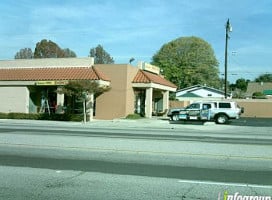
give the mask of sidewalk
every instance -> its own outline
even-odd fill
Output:
[[[215,123],[211,122],[207,122],[203,126],[202,123],[196,122],[186,124],[176,123],[172,123],[166,118],[157,118],[153,118],[133,119],[125,119],[119,118],[121,119],[105,120],[99,120],[95,119],[86,123],[82,122],[60,121],[35,120],[27,120],[21,119],[23,120],[13,119],[0,119],[0,124],[7,122],[10,124],[23,125],[30,125],[31,127],[36,126],[47,126],[52,128],[55,127],[72,127],[101,128],[124,129],[128,128],[131,129],[136,128],[136,129],[140,128],[161,129],[186,129],[190,128],[197,129],[209,126],[214,127]],[[206,129],[208,128],[203,128]]]
[[[105,128],[106,129],[119,130],[124,129],[137,130],[141,129],[141,133],[150,133],[144,130],[152,130],[156,132],[156,130],[162,130],[177,134],[188,131],[196,130],[200,133],[206,132],[207,133],[211,132],[215,133],[219,133],[218,136],[219,137],[224,133],[235,133],[239,132],[250,133],[265,133],[265,135],[271,136],[270,131],[271,127],[271,119],[262,121],[263,119],[256,120],[252,118],[251,121],[248,119],[241,119],[241,121],[234,121],[230,124],[224,125],[218,125],[213,122],[206,122],[203,124],[200,122],[172,122],[165,118],[159,118],[153,117],[155,118],[131,119],[122,119],[122,118],[110,120],[99,120],[95,119],[92,121],[84,123],[82,122],[60,121],[33,120],[0,119],[0,124],[7,125],[20,125],[28,127],[47,127],[52,129],[56,128],[56,129],[79,128],[82,130],[86,130],[96,128],[101,129]]]
[[[135,126],[139,127],[144,126],[155,126],[168,125],[169,123],[169,119],[155,118],[147,119],[149,118],[137,119],[126,119],[118,118],[120,119],[106,120],[94,119],[94,120],[86,122],[85,124],[82,120],[82,122],[66,121],[61,121],[41,120],[37,120],[17,119],[0,119],[0,123],[8,122],[10,123],[17,124],[21,124],[42,125],[57,125],[78,126],[83,126],[81,125],[90,126],[99,126],[103,127],[104,126],[123,126],[125,127],[130,126],[134,127]]]

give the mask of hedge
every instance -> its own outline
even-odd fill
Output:
[[[10,113],[0,113],[0,119],[19,119],[38,120],[43,120],[62,121],[83,121],[83,115],[69,114],[50,114],[50,115],[47,113]]]

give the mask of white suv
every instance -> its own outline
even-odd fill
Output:
[[[219,124],[224,124],[228,122],[229,120],[234,119],[239,119],[241,114],[244,112],[244,109],[239,107],[237,103],[233,101],[202,101],[200,102],[195,102],[184,108],[178,109],[174,109],[168,113],[168,115],[171,119],[175,121],[180,120],[186,121],[187,120],[210,121],[214,121]]]

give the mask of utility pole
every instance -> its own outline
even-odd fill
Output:
[[[225,85],[224,89],[225,91],[224,90],[225,99],[227,99],[227,67],[228,61],[227,63],[228,51],[228,44],[229,34],[232,30],[231,24],[230,23],[228,18],[226,25],[226,31],[225,46],[225,74],[224,72],[225,78],[225,82],[224,86]]]

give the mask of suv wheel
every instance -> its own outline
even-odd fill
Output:
[[[178,121],[179,119],[178,114],[173,114],[172,119],[174,121]]]
[[[224,114],[219,114],[216,118],[216,123],[219,124],[226,124],[228,121],[228,116],[227,116]]]

